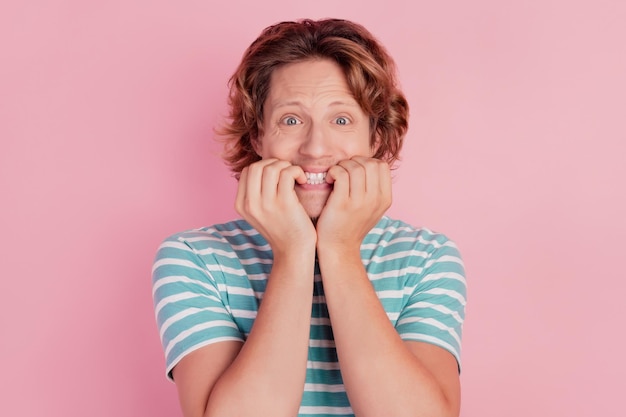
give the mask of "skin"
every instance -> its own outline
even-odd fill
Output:
[[[264,136],[255,143],[255,150],[263,159],[242,170],[235,206],[238,212],[267,239],[274,253],[274,263],[257,317],[246,342],[220,342],[198,349],[181,360],[173,370],[184,416],[296,416],[301,399],[305,379],[312,297],[314,260],[317,253],[344,384],[355,414],[360,417],[388,415],[397,416],[459,416],[460,394],[457,363],[449,352],[430,344],[402,341],[390,322],[368,278],[360,257],[360,244],[391,204],[391,177],[387,163],[372,158],[376,145],[371,146],[368,117],[352,97],[340,67],[329,60],[314,60],[282,66],[273,72],[264,115]],[[323,184],[307,184],[307,172],[327,173]]]

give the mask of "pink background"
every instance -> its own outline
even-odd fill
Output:
[[[225,112],[226,82],[245,48],[269,23],[302,17],[344,17],[363,23],[385,44],[396,59],[413,114],[402,165],[395,175],[393,216],[446,233],[458,243],[466,261],[470,302],[464,335],[462,416],[623,416],[626,276],[624,269],[626,194],[626,3],[622,1],[497,1],[449,2],[384,0],[367,6],[362,0],[237,2],[185,1],[125,1],[91,2],[65,1],[4,2],[0,9],[0,147],[1,203],[0,357],[1,361],[0,416],[180,416],[174,385],[166,381],[162,354],[152,312],[149,269],[158,243],[169,233],[231,219],[235,182],[221,163],[211,132]]]

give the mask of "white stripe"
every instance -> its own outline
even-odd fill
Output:
[[[180,320],[191,315],[206,311],[209,311],[221,314],[228,314],[227,309],[216,307],[201,308],[190,307],[170,317],[161,325],[160,334],[161,340],[163,340],[163,336],[165,332],[171,325]]]
[[[248,258],[241,258],[239,253],[232,251],[226,251],[219,249],[209,247],[209,248],[198,250],[194,250],[197,254],[202,256],[211,255],[216,255],[231,259],[238,260],[241,265],[273,264],[273,260],[269,258],[260,258],[256,257]]]
[[[227,292],[229,294],[240,295],[254,297],[254,293],[252,289],[249,287],[240,287],[221,284],[222,283],[218,284],[218,289],[223,292]]]
[[[444,273],[439,273],[427,274],[422,280],[422,282],[435,281],[441,279],[453,279],[458,281],[466,285],[466,281],[464,276],[458,273],[454,272],[442,272]]]
[[[223,242],[223,239],[213,234],[217,231],[214,229],[209,229],[205,230],[197,229],[186,232],[184,237],[180,236],[177,239],[182,242],[186,242],[193,243],[197,242],[208,241]],[[189,236],[190,234],[196,235],[198,236]]]
[[[187,292],[178,293],[173,295],[162,298],[159,302],[155,307],[155,316],[157,316],[162,308],[168,304],[199,297],[205,298],[221,303],[221,301],[216,297],[209,295],[196,293],[187,291]]]
[[[380,279],[389,278],[407,275],[414,274],[418,275],[422,273],[423,267],[418,267],[411,266],[395,270],[385,271],[381,273],[368,273],[368,278],[372,281]]]
[[[183,283],[197,285],[202,287],[219,296],[219,293],[215,287],[202,281],[190,278],[186,276],[175,275],[173,276],[168,276],[157,279],[153,284],[152,295],[154,297],[156,290],[162,286],[167,284],[178,283]]]
[[[267,279],[267,274],[263,273],[257,274],[247,274],[245,270],[237,268],[233,268],[224,266],[219,264],[213,265],[205,264],[206,268],[209,272],[221,272],[240,277],[246,277],[250,280],[263,280]]]
[[[194,263],[189,261],[176,258],[162,258],[157,261],[153,264],[152,273],[161,266],[174,265],[179,266],[183,266],[191,268],[202,272],[206,275],[206,271]]]
[[[259,274],[251,274],[247,275],[248,279],[252,281],[260,281],[267,280],[268,277],[267,274],[263,273]],[[245,272],[244,274],[241,275],[245,275]]]
[[[353,415],[352,407],[333,407],[311,406],[300,406],[299,414],[319,414],[342,415]]]
[[[402,289],[398,290],[387,290],[377,291],[376,293],[379,299],[400,299],[404,297],[404,295],[411,295],[415,289],[408,287]]]
[[[324,348],[334,348],[335,344],[334,340],[328,340],[324,339],[322,340],[314,339],[310,339],[309,342],[309,347]]]
[[[431,318],[410,317],[402,320],[403,324],[415,322],[418,322],[422,324],[426,324],[431,326],[436,327],[441,330],[445,331],[453,337],[460,346],[461,341],[459,336],[454,329],[447,326],[439,321]]]
[[[203,341],[188,348],[184,350],[181,354],[174,358],[166,369],[166,375],[169,377],[170,372],[178,363],[181,359],[190,353],[200,348],[216,343],[226,341],[238,341],[243,342],[243,339],[231,336],[225,336]]]
[[[400,313],[396,312],[388,312],[387,314],[388,318],[390,321],[394,321],[398,319]]]
[[[307,369],[322,370],[338,370],[340,369],[339,364],[338,362],[331,362],[311,361],[307,361]]]
[[[260,252],[268,252],[271,250],[271,246],[269,244],[261,245],[262,246],[255,245],[251,243],[243,243],[245,244],[237,245],[231,245],[231,247],[235,250],[240,250],[253,249]]]
[[[463,295],[462,295],[456,291],[446,289],[442,288],[432,288],[432,289],[421,292],[418,294],[424,294],[445,295],[455,299],[461,303],[464,307],[466,305],[466,301]]]
[[[425,268],[430,268],[433,264],[443,262],[451,262],[461,264],[459,265],[464,266],[464,265],[462,261],[459,257],[450,255],[443,255],[439,257],[431,259],[425,263]]]
[[[331,324],[330,319],[328,318],[311,318],[311,324],[314,325],[321,326],[325,325],[330,326]]]
[[[240,245],[230,245],[233,249],[237,250],[254,249],[263,252],[269,251],[272,249],[268,243],[260,246],[247,242]],[[193,243],[210,241],[217,242],[224,244],[224,240],[210,235],[205,236],[179,238],[180,241]],[[225,236],[230,235],[235,236],[238,234],[232,234],[229,232],[223,233],[225,232],[216,232]]]
[[[237,268],[233,268],[217,264],[213,265],[205,264],[207,270],[211,272],[222,272],[233,275],[242,277],[246,276],[246,272],[244,270]]]
[[[435,337],[417,333],[404,333],[400,335],[402,340],[421,341],[430,343],[444,348],[448,350],[453,353],[453,354],[460,363],[460,357],[459,353],[453,346],[448,343],[441,340]]]
[[[394,233],[399,231],[408,232],[415,232],[421,230],[425,231],[430,234],[435,234],[428,229],[424,228],[418,229],[408,225],[406,226],[402,226],[398,227],[392,226],[388,226],[383,229],[376,227],[371,229],[370,233],[375,234],[379,236],[387,232],[392,232]],[[390,220],[387,217],[386,220]]]
[[[313,304],[323,304],[326,302],[325,297],[326,296],[320,295],[316,296],[313,296],[312,300]]]
[[[304,392],[328,392],[332,393],[345,392],[345,388],[343,384],[332,385],[330,384],[316,384],[306,383],[304,387]]]
[[[165,241],[159,246],[159,250],[163,248],[172,248],[190,251],[190,247],[183,242],[179,240],[175,241]]]
[[[250,237],[259,235],[258,231],[254,228],[246,229],[240,229],[238,224],[237,228],[233,230],[222,230],[220,231],[213,227],[206,228],[206,233],[212,233],[219,234],[223,236],[237,236],[244,235]],[[202,229],[198,229],[196,230],[202,231]]]
[[[385,247],[401,243],[415,243],[415,237],[400,237],[402,238],[397,238],[387,241],[383,240],[375,243],[362,244],[360,249],[370,250],[374,250],[380,247]]]
[[[252,258],[247,258],[249,259],[239,259],[240,263],[243,265],[248,265],[263,264],[270,265],[273,263],[273,259]]]
[[[430,255],[426,252],[422,251],[418,251],[413,249],[414,250],[402,251],[393,253],[388,255],[382,256],[374,256],[370,259],[363,260],[364,265],[367,265],[371,263],[381,263],[401,258],[410,257],[417,257],[426,258]]]
[[[214,320],[216,321],[207,322],[198,324],[180,333],[174,338],[170,340],[165,350],[165,356],[167,357],[169,353],[174,347],[177,343],[195,333],[209,328],[218,327],[229,327],[237,329],[237,327],[231,322],[224,320]]]
[[[408,275],[410,274],[421,275],[425,267],[408,266],[408,267],[386,271],[379,273],[374,274],[368,272],[368,276],[371,281],[382,279]],[[445,277],[458,280],[465,283],[465,278],[460,274],[452,272],[448,272],[446,273],[438,274],[429,274],[424,277],[423,280],[432,280],[440,278]],[[433,278],[427,278],[432,275],[433,275]]]
[[[456,244],[452,241],[448,240],[442,244],[435,240],[428,240],[420,235],[416,238],[415,236],[405,237],[396,238],[389,241],[382,241],[375,243],[361,245],[361,249],[368,249],[373,250],[379,247],[384,247],[391,246],[396,244],[405,243],[414,243],[418,242],[424,245],[430,246],[436,249],[443,247],[449,247],[457,249]]]
[[[255,319],[257,315],[257,311],[253,311],[238,309],[232,309],[231,311],[233,316],[238,318]]]
[[[237,253],[233,252],[226,251],[219,249],[211,247],[207,247],[209,248],[201,249],[196,249],[193,251],[199,255],[207,256],[205,255],[217,255],[233,259],[237,257]]]
[[[222,236],[227,236],[231,237],[244,235],[250,237],[254,236],[258,236],[260,234],[254,228],[246,229],[241,229],[238,224],[235,229],[231,230],[218,230],[214,226],[199,228],[190,230],[185,234],[196,234],[201,235],[189,239],[185,238],[183,239],[190,241],[199,241],[202,239],[210,238],[211,237],[215,238],[215,234]]]
[[[458,323],[463,323],[463,320],[459,314],[455,311],[450,309],[445,306],[428,302],[421,301],[406,307],[405,311],[412,310],[410,309],[415,309],[430,308],[440,312],[452,316]],[[406,319],[402,319],[396,324],[400,325],[403,324]]]

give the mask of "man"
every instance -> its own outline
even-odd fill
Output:
[[[407,128],[408,106],[395,81],[395,66],[386,52],[363,26],[340,20],[284,22],[267,28],[246,52],[231,81],[230,119],[224,130],[227,146],[226,159],[239,179],[235,208],[244,219],[173,235],[160,246],[153,270],[155,310],[166,357],[168,376],[175,380],[184,416],[192,416],[458,416],[460,400],[459,375],[460,342],[465,302],[464,269],[455,245],[443,236],[383,216],[391,203],[390,165],[396,160]]]

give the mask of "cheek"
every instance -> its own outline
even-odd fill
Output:
[[[350,153],[354,155],[358,155],[372,157],[376,152],[377,147],[378,147],[376,143],[373,143],[368,131],[360,132],[357,140],[351,142],[351,146]]]
[[[263,142],[262,151],[259,155],[264,159],[275,158],[285,160],[293,153],[294,144],[288,141],[284,140],[278,140],[275,138],[268,138]]]

